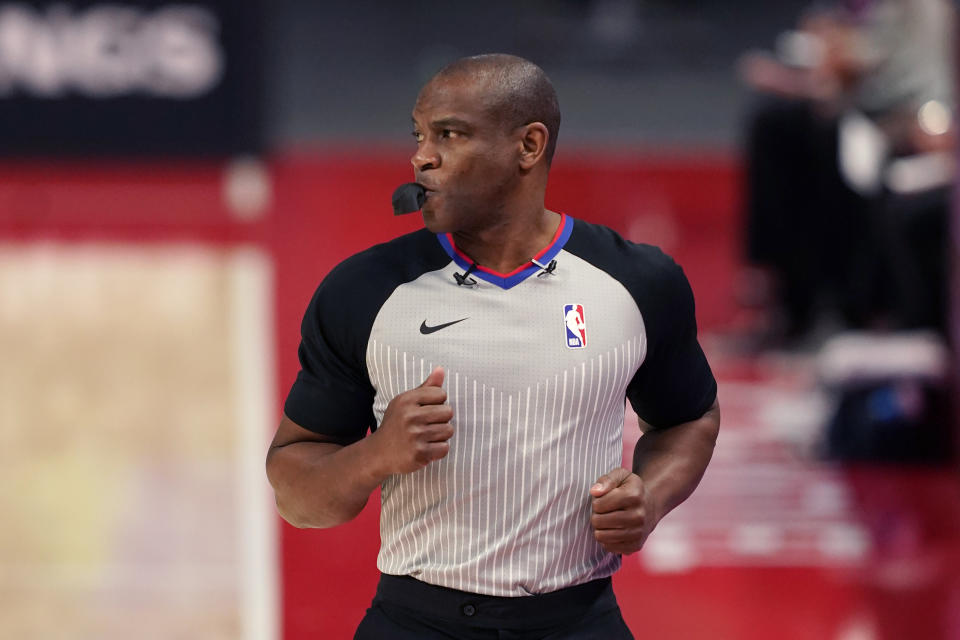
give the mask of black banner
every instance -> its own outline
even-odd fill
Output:
[[[46,2],[0,1],[0,156],[122,155],[216,155],[258,151],[262,144],[261,116],[260,15],[257,2],[230,0],[145,1],[141,0]]]

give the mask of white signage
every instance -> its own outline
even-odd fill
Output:
[[[99,98],[141,95],[181,99],[198,97],[213,90],[222,78],[226,57],[219,41],[219,18],[208,9],[197,5],[170,5],[151,10],[131,5],[102,4],[79,10],[64,4],[55,4],[42,11],[24,3],[0,3],[0,98],[20,94],[41,98],[56,98],[70,94]]]

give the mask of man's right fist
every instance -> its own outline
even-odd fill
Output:
[[[420,386],[398,395],[391,400],[386,409],[380,426],[371,437],[377,441],[379,458],[383,463],[385,471],[390,474],[414,472],[433,461],[445,457],[449,451],[449,440],[455,432],[450,422],[453,416],[453,409],[446,403],[447,395],[442,386],[444,375],[443,367],[435,367]]]

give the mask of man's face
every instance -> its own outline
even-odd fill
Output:
[[[518,159],[521,148],[516,131],[510,131],[508,125],[497,121],[486,107],[485,84],[461,75],[450,78],[435,78],[421,91],[412,114],[417,150],[411,159],[414,166],[416,180],[427,188],[427,197],[422,209],[425,226],[434,233],[479,230],[497,221],[504,212],[504,206],[510,193],[517,188],[519,177]]]

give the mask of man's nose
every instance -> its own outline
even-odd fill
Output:
[[[425,141],[419,145],[417,150],[412,156],[411,161],[415,170],[421,171],[429,169],[434,169],[438,167],[440,163],[440,159],[434,146]]]

